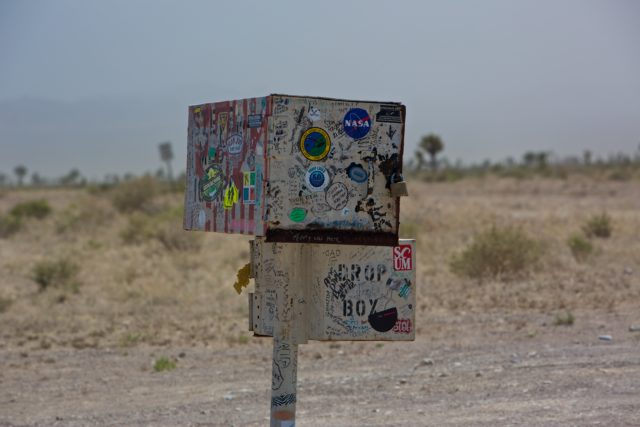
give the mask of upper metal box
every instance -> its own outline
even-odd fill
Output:
[[[401,175],[405,112],[405,107],[401,103],[358,101],[283,95],[272,95],[265,97],[198,105],[189,107],[187,170],[184,229],[266,236],[267,241],[282,242],[396,245],[398,239],[399,199],[391,196],[389,185]]]

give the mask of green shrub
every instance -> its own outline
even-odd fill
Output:
[[[0,238],[5,238],[10,236],[16,233],[20,230],[22,223],[21,218],[13,215],[0,215]]]
[[[607,238],[611,236],[612,232],[612,221],[610,216],[605,212],[604,213],[590,217],[587,222],[583,225],[582,229],[587,237],[592,237]]]
[[[79,286],[76,277],[79,270],[79,266],[73,262],[65,258],[60,258],[52,261],[45,260],[37,263],[32,270],[34,280],[39,284],[41,291],[51,287],[58,287],[77,292]]]
[[[569,311],[564,312],[566,313],[560,313],[556,314],[554,324],[558,326],[570,326],[574,324],[575,320],[574,315]]]
[[[154,365],[153,367],[156,372],[169,371],[174,369],[178,366],[177,365],[175,361],[165,357],[160,357],[159,359],[155,360]]]
[[[164,225],[155,231],[155,236],[168,250],[185,251],[196,251],[200,249],[202,245],[203,234],[186,231],[182,228],[182,225],[173,222]]]
[[[91,230],[104,224],[109,220],[109,213],[102,209],[96,208],[93,199],[85,200],[78,204],[70,204],[56,216],[55,226],[58,233],[63,233],[80,230]]]
[[[40,219],[44,218],[51,213],[51,208],[46,200],[42,199],[34,200],[17,204],[11,210],[9,214],[19,218],[30,217]]]
[[[583,261],[587,259],[593,252],[594,248],[592,243],[586,238],[580,234],[575,234],[570,236],[567,242],[573,256],[577,261]]]
[[[111,197],[113,204],[119,212],[127,212],[142,211],[148,208],[150,203],[158,193],[159,187],[155,179],[147,176],[141,178],[137,178],[121,183],[113,188]]]
[[[532,239],[519,229],[510,227],[500,229],[494,226],[488,230],[477,234],[469,247],[459,254],[454,255],[450,263],[451,270],[459,275],[478,279],[515,276],[523,273],[538,262],[542,253],[540,243]]]
[[[197,251],[202,247],[203,234],[184,231],[182,227],[182,210],[180,206],[180,209],[167,209],[154,216],[137,212],[131,215],[125,228],[120,232],[120,236],[126,244],[140,244],[148,241],[154,239],[158,240],[167,250],[188,251]]]
[[[124,229],[120,232],[120,236],[125,243],[130,244],[140,244],[146,242],[154,237],[155,219],[149,215],[141,213],[134,213],[128,218],[128,222]]]

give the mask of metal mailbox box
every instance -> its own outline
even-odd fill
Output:
[[[184,229],[264,236],[270,242],[358,244],[391,246],[398,244],[399,198],[391,195],[390,186],[401,177],[405,108],[401,103],[358,101],[283,95],[272,95],[264,97],[189,106],[187,170]]]
[[[282,243],[267,243],[258,238],[252,244],[252,268],[255,278],[255,291],[250,297],[250,328],[258,335],[273,336],[277,316],[293,316],[292,322],[296,325],[297,342],[302,343],[310,340],[368,340],[409,341],[415,338],[416,285],[415,252],[415,240],[401,239],[396,247],[378,246],[329,245],[328,244],[306,245],[308,259],[301,259],[301,245]],[[292,310],[278,314],[278,298],[292,299]],[[302,277],[294,277],[297,265],[304,265]]]

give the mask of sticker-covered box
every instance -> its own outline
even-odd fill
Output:
[[[405,108],[401,103],[359,101],[280,95],[272,95],[264,97],[189,106],[187,166],[184,229],[263,236],[271,242],[358,244],[391,246],[397,244],[399,217],[399,198],[391,196],[390,185],[401,177]]]

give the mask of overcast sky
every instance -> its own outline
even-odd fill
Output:
[[[547,150],[561,156],[591,150],[599,156],[615,152],[635,153],[640,143],[640,1],[565,1],[329,1],[223,1],[16,1],[0,0],[0,171],[11,176],[14,165],[23,164],[45,176],[59,176],[76,167],[86,176],[100,178],[107,173],[155,171],[160,165],[157,143],[172,140],[175,154],[174,170],[184,170],[188,104],[280,93],[359,99],[402,101],[407,107],[406,154],[411,155],[421,135],[433,132],[441,135],[445,143],[444,156],[469,162],[517,157],[530,150]]]

